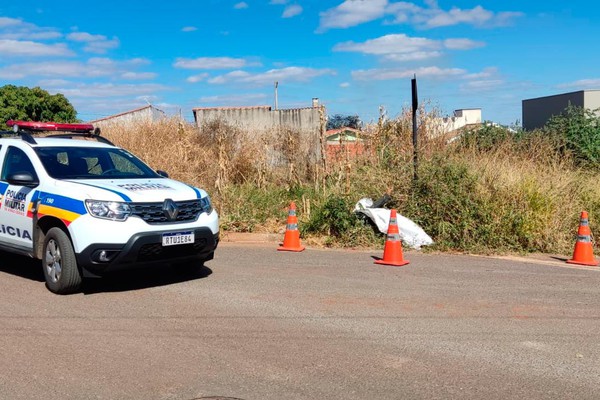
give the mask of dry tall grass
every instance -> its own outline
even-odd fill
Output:
[[[525,143],[506,140],[487,150],[447,144],[445,138],[425,132],[423,123],[419,136],[419,188],[412,181],[413,173],[412,132],[410,113],[404,110],[398,117],[367,128],[364,133],[367,149],[364,154],[328,162],[324,171],[315,150],[319,139],[288,130],[261,132],[244,132],[218,122],[199,128],[175,119],[151,124],[104,129],[103,135],[142,158],[153,168],[167,171],[172,178],[204,188],[211,194],[221,215],[223,229],[254,231],[281,231],[286,219],[285,207],[294,199],[300,205],[300,222],[311,219],[311,212],[322,207],[331,196],[344,197],[352,203],[363,197],[376,198],[386,192],[391,192],[393,199],[390,204],[436,235],[433,239],[445,244],[444,248],[484,252],[507,251],[538,251],[567,253],[572,250],[579,212],[589,210],[593,231],[596,218],[600,218],[600,189],[597,184],[598,173],[576,169],[568,156],[557,156],[552,143],[543,137],[534,137]],[[444,165],[458,168],[445,169]]]

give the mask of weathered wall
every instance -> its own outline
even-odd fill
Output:
[[[270,130],[275,128],[286,127],[295,130],[306,132],[320,131],[320,107],[315,107],[305,108],[272,110],[271,106],[261,106],[259,107],[219,108],[199,108],[193,109],[195,122],[198,127],[215,120],[220,120],[230,125],[238,127],[245,130],[251,131]]]
[[[257,138],[264,134],[270,133],[275,138],[285,141],[286,129],[300,134],[301,137],[298,150],[306,148],[308,156],[312,162],[318,161],[321,156],[320,129],[321,131],[320,111],[325,112],[324,108],[318,107],[272,110],[271,106],[260,106],[258,107],[214,108],[199,108],[193,109],[195,122],[199,129],[205,125],[215,121],[219,121],[239,129],[247,135]],[[276,160],[280,157],[273,150],[270,158]]]

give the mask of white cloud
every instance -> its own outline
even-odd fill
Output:
[[[425,27],[430,28],[455,25],[462,23],[476,25],[480,25],[492,19],[494,15],[491,11],[487,10],[480,6],[477,6],[472,9],[467,9],[465,10],[457,8],[452,8],[450,11],[436,10],[431,17],[426,19],[425,23]]]
[[[143,58],[137,57],[139,58],[134,58],[127,60],[122,61],[119,63],[123,65],[138,66],[148,65],[152,63],[149,59]]]
[[[405,62],[420,61],[440,57],[444,54],[440,51],[416,51],[411,53],[401,53],[387,54],[383,56],[383,59],[387,61],[401,63]]]
[[[288,67],[280,69],[273,69],[263,73],[253,74],[243,71],[234,71],[227,74],[221,75],[207,81],[213,84],[240,83],[255,85],[272,85],[274,81],[285,82],[307,82],[314,78],[325,75],[335,75],[335,71],[331,69],[317,69],[301,67]]]
[[[337,44],[333,49],[335,51],[358,52],[366,54],[381,56],[386,60],[391,61],[413,61],[439,57],[444,49],[453,50],[465,50],[477,47],[484,46],[483,42],[477,42],[467,39],[447,39],[443,41],[435,40],[419,37],[410,37],[404,34],[390,34],[375,39],[371,39],[361,43],[356,43],[351,41]]]
[[[102,54],[106,53],[108,50],[116,48],[120,45],[118,38],[114,37],[110,39],[103,35],[93,35],[89,33],[85,32],[74,32],[67,35],[67,39],[76,42],[82,43],[86,43],[86,46],[84,47],[84,51],[93,53]]]
[[[349,82],[344,82],[339,85],[341,89],[342,88],[347,88],[351,86]]]
[[[20,56],[34,57],[47,56],[71,56],[75,54],[72,51],[68,49],[66,45],[62,44],[56,44],[50,45],[29,41],[22,41],[6,39],[0,39],[0,53],[3,57]]]
[[[19,19],[4,17],[0,17],[0,39],[23,40],[41,40],[56,39],[62,37],[62,34],[52,28],[40,28],[33,24],[25,22]]]
[[[186,81],[191,83],[195,83],[206,80],[209,76],[209,74],[207,73],[203,73],[195,75],[194,75],[187,78]]]
[[[460,86],[460,90],[464,92],[477,92],[488,91],[496,89],[502,86],[505,82],[499,79],[493,80],[478,80],[472,81],[465,83]]]
[[[245,9],[249,8],[249,5],[245,2],[239,2],[234,5],[234,9]]]
[[[583,79],[567,83],[557,85],[557,88],[566,89],[576,89],[574,88],[583,89],[593,89],[600,88],[600,78],[592,78],[588,79]]]
[[[23,21],[22,21],[18,19],[6,17],[0,17],[0,28],[13,27],[23,24]]]
[[[444,45],[447,49],[454,50],[468,50],[485,46],[485,43],[462,38],[463,39],[448,39],[444,40]]]
[[[181,58],[177,58],[173,65],[175,68],[188,69],[228,69],[241,68],[248,65],[247,59],[226,57],[200,57],[195,59]]]
[[[80,78],[85,77],[89,78],[106,77],[125,74],[131,72],[130,69],[142,64],[142,59],[136,59],[119,62],[105,58],[91,58],[87,62],[69,61],[47,61],[43,63],[31,63],[13,64],[0,69],[0,78],[11,79],[21,79],[30,76],[34,76],[48,78]]]
[[[442,68],[435,66],[411,68],[389,68],[373,69],[352,71],[352,77],[356,80],[368,81],[379,80],[391,80],[412,78],[416,74],[417,78],[443,79],[462,80],[461,90],[476,90],[480,91],[489,90],[500,86],[504,84],[504,80],[497,77],[498,71],[496,67],[488,67],[477,73],[468,73],[466,70],[458,68]]]
[[[156,73],[148,72],[123,72],[125,73],[121,74],[121,78],[129,80],[150,80],[156,78],[157,74]]]
[[[390,2],[386,0],[346,0],[341,4],[320,14],[321,19],[318,31],[322,31],[334,28],[347,28],[379,19],[389,15],[394,18],[387,23],[403,24],[407,23],[423,29],[427,29],[460,24],[467,24],[482,27],[494,27],[507,25],[517,18],[524,15],[520,12],[501,12],[495,13],[479,5],[471,9],[462,9],[454,7],[449,10],[441,9],[435,0],[425,1],[426,7],[422,7],[414,3],[402,1],[396,2]]]
[[[223,84],[235,81],[242,81],[246,78],[251,76],[250,73],[244,71],[238,70],[240,71],[233,71],[224,75],[220,75],[207,81],[212,84]]]
[[[378,19],[384,16],[388,0],[346,0],[336,7],[320,13],[321,20],[318,31],[322,31],[334,28],[347,28]]]
[[[287,4],[288,2],[288,0],[271,0],[269,4],[274,5],[280,5]]]
[[[186,26],[181,29],[182,32],[190,32],[197,31],[198,29],[197,27],[193,26]]]
[[[447,11],[438,7],[436,3],[429,4],[429,8],[423,8],[418,6],[413,3],[404,3],[400,2],[391,4],[386,11],[395,17],[394,23],[410,23],[420,28],[427,29],[460,24],[467,24],[480,27],[484,26],[489,27],[503,26],[511,23],[514,19],[523,15],[521,12],[503,12],[495,13],[486,9],[479,5],[471,9],[462,9],[454,7]]]
[[[172,88],[158,84],[124,84],[102,83],[94,83],[92,84],[72,84],[65,87],[53,87],[54,90],[64,94],[67,98],[100,98],[111,97],[134,96],[152,95],[157,92],[169,90]]]
[[[412,78],[415,74],[419,77],[442,79],[459,77],[467,72],[463,69],[453,68],[444,69],[434,66],[430,67],[422,67],[414,69],[373,69],[352,71],[353,79],[366,81],[381,80],[390,80]]]
[[[303,9],[300,5],[294,4],[286,7],[283,12],[282,17],[283,18],[290,18],[298,15],[302,13]]]
[[[441,42],[425,38],[411,37],[404,34],[390,34],[375,39],[371,39],[361,43],[357,43],[350,41],[334,45],[333,51],[359,52],[367,54],[379,55],[405,53],[409,53],[417,51],[430,50],[436,50],[442,47]]]
[[[45,79],[47,80],[43,80],[39,81],[39,85],[42,87],[54,87],[63,86],[71,84],[71,82],[67,80],[63,79]]]
[[[496,67],[486,67],[488,68],[484,68],[481,72],[476,73],[472,73],[465,76],[466,79],[481,80],[486,80],[495,76],[498,74],[498,68]]]
[[[524,14],[520,12],[501,12],[496,15],[492,23],[496,26],[506,26],[512,24],[515,19],[519,18],[524,16]]]

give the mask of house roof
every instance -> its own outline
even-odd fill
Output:
[[[337,134],[343,132],[350,131],[354,133],[360,133],[361,131],[357,129],[349,127],[340,127],[342,128],[327,130],[326,132],[326,136],[329,136]]]
[[[113,115],[90,121],[90,123],[96,123],[102,121],[108,120],[125,115],[134,113],[150,108],[152,108],[164,114],[166,114],[161,110],[149,104],[149,105],[145,106],[132,110]]]
[[[534,98],[525,99],[522,101],[526,101],[543,99],[568,95],[572,95],[578,93],[587,93],[596,92],[600,91],[599,89],[583,89],[585,90],[581,90],[575,91],[562,93],[551,95],[538,97]]]

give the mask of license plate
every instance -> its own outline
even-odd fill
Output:
[[[174,232],[166,233],[162,234],[162,246],[170,246],[187,244],[194,243],[194,232],[190,231],[183,232]]]

